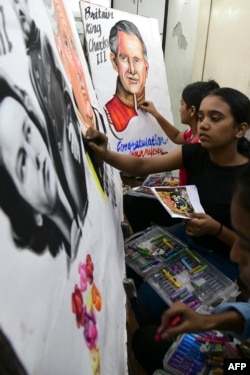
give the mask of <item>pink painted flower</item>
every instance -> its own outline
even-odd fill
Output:
[[[80,276],[80,288],[82,292],[85,292],[87,288],[88,279],[87,277],[86,266],[85,264],[80,262],[78,267],[78,271]]]
[[[98,333],[96,325],[96,320],[95,315],[93,311],[89,312],[91,313],[85,313],[84,326],[84,337],[88,348],[91,349],[95,348],[96,346],[98,337]]]

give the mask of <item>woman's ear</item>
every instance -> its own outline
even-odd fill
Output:
[[[196,107],[192,105],[190,108],[190,115],[191,117],[195,117],[197,114]]]
[[[39,213],[35,213],[34,215],[34,219],[37,226],[40,227],[43,225],[43,216],[40,214]]]
[[[245,122],[242,123],[237,126],[236,136],[235,134],[236,138],[240,138],[244,136],[245,136],[246,133],[249,128],[249,124]]]

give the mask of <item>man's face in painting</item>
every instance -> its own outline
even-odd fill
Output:
[[[111,60],[113,67],[118,73],[121,82],[125,90],[133,94],[140,94],[143,90],[145,86],[148,72],[148,63],[143,54],[143,47],[139,39],[134,35],[129,35],[122,31],[118,31],[118,46],[117,57],[111,52]]]
[[[83,70],[79,56],[77,50],[75,43],[73,32],[65,10],[62,1],[54,0],[56,14],[58,25],[59,34],[61,42],[60,45],[60,54],[64,67],[69,78],[71,82],[74,95],[77,105],[79,111],[82,117],[83,122],[86,127],[93,126],[95,127],[93,110],[91,104]]]

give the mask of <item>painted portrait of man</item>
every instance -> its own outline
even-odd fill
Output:
[[[126,13],[112,8],[108,9],[101,6],[95,6],[88,3],[81,2],[82,15],[85,31],[91,72],[98,98],[105,111],[108,122],[110,134],[110,142],[113,149],[118,152],[140,157],[159,155],[170,150],[173,146],[154,117],[140,107],[148,100],[154,100],[158,108],[163,107],[162,113],[168,111],[168,118],[172,118],[169,99],[166,95],[166,89],[167,85],[165,68],[163,63],[160,39],[156,21],[144,17]]]
[[[125,130],[129,124],[131,118],[138,116],[138,112],[137,112],[139,105],[143,103],[145,99],[145,87],[149,66],[146,47],[138,28],[131,22],[127,20],[123,20],[117,22],[110,30],[109,42],[111,51],[110,58],[113,68],[117,73],[117,81],[116,92],[114,96],[105,106],[108,118],[115,131],[119,133]]]

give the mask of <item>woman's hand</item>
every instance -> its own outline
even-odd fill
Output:
[[[85,137],[85,141],[87,141],[89,146],[99,158],[105,160],[107,156],[109,151],[108,148],[108,138],[106,135],[91,127],[86,131]]]
[[[185,304],[180,302],[176,302],[168,309],[163,313],[160,326],[158,329],[157,333],[159,333],[163,339],[174,338],[180,334],[191,332],[200,332],[206,330],[206,325],[205,323],[208,316],[196,312],[190,308]],[[168,328],[167,327],[171,319],[175,317],[176,316],[180,317],[179,323],[175,326]]]
[[[205,235],[213,235],[219,231],[221,224],[210,216],[204,213],[191,213],[193,214],[188,214],[191,219],[186,221],[186,233],[190,236],[197,237]]]
[[[152,101],[145,101],[144,103],[140,105],[140,109],[144,110],[144,111],[149,113],[155,117],[157,116],[158,112]]]

